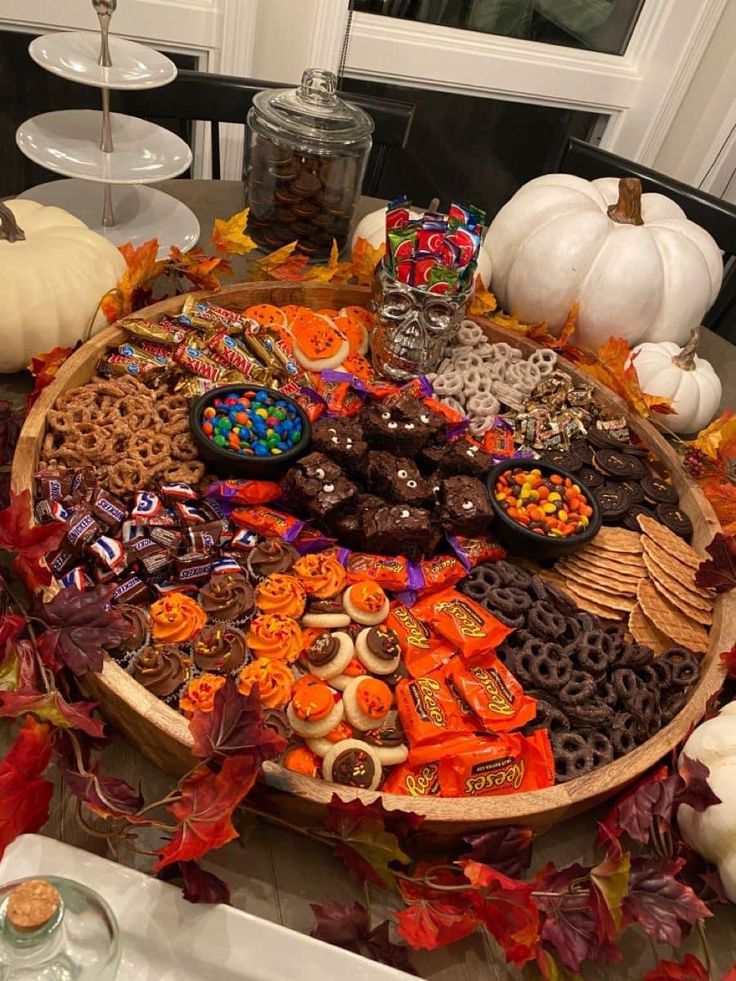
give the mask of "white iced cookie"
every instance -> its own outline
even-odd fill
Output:
[[[382,588],[376,583],[372,581],[363,581],[352,585],[343,593],[343,604],[345,611],[355,622],[368,626],[374,626],[384,621],[389,613],[389,600]]]
[[[315,717],[327,698],[333,698],[334,694],[325,682],[315,681],[314,686],[305,687],[298,690],[287,708],[287,720],[296,734],[304,738],[319,738],[324,736],[333,729],[342,721],[344,714],[344,708],[342,700],[338,700],[326,714]]]
[[[329,683],[331,687],[339,691],[344,692],[348,685],[355,680],[356,675],[340,674],[329,679]]]
[[[306,739],[306,743],[309,749],[323,759],[331,749],[339,742],[344,742],[345,740],[338,740],[337,742],[326,737],[321,737],[312,739]],[[347,738],[351,738],[348,734]]]
[[[364,740],[375,749],[383,766],[392,766],[403,762],[408,758],[409,748],[405,741],[405,733],[397,711],[393,708],[383,720],[379,727],[365,731],[363,735]]]
[[[382,775],[382,765],[375,748],[359,739],[346,739],[334,744],[323,759],[323,777],[327,781],[366,790],[375,790],[379,786]]]
[[[391,690],[386,683],[378,679],[363,675],[352,679],[344,690],[343,699],[346,721],[356,729],[363,731],[375,729],[380,726],[390,711],[393,698]]]
[[[399,638],[395,631],[384,625],[364,628],[358,635],[355,642],[355,652],[360,660],[371,673],[379,675],[391,675],[399,666],[401,658],[401,651]]]
[[[306,657],[311,674],[323,680],[328,680],[342,674],[354,655],[354,646],[351,637],[346,633],[339,631],[322,633],[315,639],[306,651]]]
[[[319,599],[313,598],[308,601],[307,607],[301,621],[303,626],[317,628],[334,629],[348,626],[350,622],[350,617],[345,611],[342,600],[342,595],[328,599]]]

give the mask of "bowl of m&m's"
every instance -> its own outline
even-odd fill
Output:
[[[487,486],[494,515],[494,533],[513,553],[543,559],[556,558],[572,552],[590,542],[600,529],[602,521],[600,506],[591,491],[570,472],[542,462],[511,459],[498,464],[488,473]]]
[[[241,384],[232,384],[213,389],[198,400],[190,410],[190,431],[202,457],[218,471],[228,475],[239,474],[265,479],[278,478],[307,449],[311,436],[310,424],[302,408],[292,399],[275,389]]]

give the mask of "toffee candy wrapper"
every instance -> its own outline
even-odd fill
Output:
[[[443,744],[447,745],[449,737],[466,736],[473,732],[467,721],[463,718],[456,702],[440,674],[437,672],[432,675],[416,679],[402,679],[396,687],[395,696],[397,709],[409,742],[412,749],[429,744],[436,746]]]
[[[502,623],[472,600],[451,588],[422,598],[412,610],[418,618],[427,621],[433,629],[458,650],[467,658],[495,649],[511,632],[511,628]]]
[[[282,538],[288,542],[292,542],[299,534],[305,523],[301,520],[274,509],[258,506],[252,506],[233,510],[231,517],[235,524],[268,537]]]
[[[448,797],[476,797],[525,792],[544,788],[554,784],[554,762],[547,730],[537,729],[527,737],[514,732],[490,739],[478,739],[474,748],[469,747],[456,753],[443,755],[439,762],[439,781],[442,795]]]
[[[416,678],[424,677],[447,661],[454,653],[454,648],[444,640],[434,635],[426,625],[414,615],[413,611],[403,604],[393,602],[385,625],[395,631],[399,639],[405,666],[411,675]]]
[[[536,700],[524,694],[522,687],[495,654],[487,654],[479,661],[470,665],[465,664],[460,658],[452,658],[444,668],[444,676],[452,694],[457,694],[475,715],[483,729],[492,732],[502,732],[519,728],[536,716]]]
[[[413,766],[407,763],[394,767],[384,782],[382,790],[387,793],[416,797],[438,796],[440,792],[439,775],[439,764],[435,762],[429,762],[421,765]]]

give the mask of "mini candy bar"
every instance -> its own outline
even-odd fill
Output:
[[[440,794],[439,773],[439,762],[430,762],[421,765],[413,766],[407,763],[402,764],[393,768],[384,782],[382,788],[383,792],[416,797],[436,796]]]
[[[162,512],[163,506],[161,499],[158,494],[151,491],[137,491],[134,496],[134,503],[129,516],[134,519],[139,519],[140,522],[145,522]]]
[[[207,341],[207,347],[211,354],[212,359],[224,367],[234,369],[242,373],[245,379],[266,385],[270,379],[269,373],[262,365],[247,354],[240,346],[237,341],[223,330],[211,336]]]
[[[498,561],[506,557],[506,550],[490,536],[484,536],[473,538],[462,536],[448,536],[448,542],[467,572],[480,563]]]
[[[511,628],[503,624],[471,599],[450,588],[420,599],[413,611],[417,617],[427,621],[433,629],[455,647],[466,657],[470,658],[477,654],[495,649],[511,632]]]
[[[233,510],[231,517],[235,524],[268,537],[280,537],[289,542],[293,541],[298,535],[304,525],[304,521],[271,508],[256,506],[252,506]]]
[[[109,536],[101,535],[88,546],[89,553],[104,567],[114,573],[121,571],[126,566],[126,550],[122,542]]]
[[[350,583],[369,580],[377,582],[382,588],[394,591],[417,588],[420,581],[417,567],[403,556],[386,556],[355,552],[342,548],[339,553],[339,559],[344,566]]]
[[[188,581],[178,581],[176,582],[156,582],[152,583],[153,588],[159,596],[165,596],[172,593],[186,593],[193,594],[198,592],[199,588],[198,582]]]
[[[131,562],[140,560],[142,556],[156,552],[160,546],[144,533],[131,539],[125,543],[125,549]]]
[[[130,343],[123,343],[118,348],[118,352],[125,357],[131,358],[135,361],[144,362],[162,366],[167,364],[170,359],[170,351],[164,355],[152,354]]]
[[[199,504],[201,508],[209,501],[221,508],[220,516],[224,517],[228,515],[233,506],[238,504],[249,505],[262,505],[278,499],[282,495],[279,483],[262,480],[220,480],[209,485],[206,491],[207,499]]]
[[[242,575],[242,569],[239,563],[232,557],[226,556],[217,560],[212,564],[211,571],[211,575],[223,574],[238,575]]]
[[[260,542],[261,536],[255,532],[250,531],[246,529],[241,529],[234,534],[228,546],[235,551],[249,552]]]
[[[116,353],[111,353],[97,363],[97,372],[104,377],[124,376],[128,375],[151,381],[152,382],[163,376],[167,370],[166,366],[153,362],[142,360]]]
[[[144,340],[172,346],[179,344],[185,338],[185,332],[177,325],[168,320],[163,320],[158,323],[138,318],[125,318],[118,322],[118,326],[123,328],[126,332],[135,337]]]
[[[70,549],[79,551],[97,537],[100,531],[99,525],[89,508],[85,506],[75,511],[71,518],[67,522],[67,530],[65,538],[67,544]]]
[[[58,470],[44,470],[35,474],[40,498],[45,501],[59,501],[71,495],[74,476],[74,472],[69,470],[64,471]]]
[[[405,226],[410,221],[410,207],[411,203],[405,194],[389,202],[387,209],[385,222],[387,231]]]
[[[229,325],[238,331],[242,330],[242,319],[240,314],[228,309],[188,295],[185,297],[180,316],[180,320],[198,320],[204,325]]]
[[[439,555],[428,559],[421,560],[419,566],[423,581],[422,591],[429,592],[453,585],[466,575],[466,568],[458,559],[445,555]]]
[[[142,572],[149,578],[164,577],[170,570],[172,563],[172,555],[168,550],[156,545],[155,550],[148,552],[140,556],[139,564]]]
[[[191,335],[175,348],[173,355],[173,361],[181,367],[202,378],[215,382],[222,383],[225,369],[210,359],[198,348],[191,343]]]
[[[554,783],[554,763],[547,729],[538,729],[526,737],[517,733],[509,733],[493,738],[477,739],[475,747],[443,755],[439,762],[439,780],[442,795],[450,797],[479,797],[535,790],[550,786]]]
[[[135,603],[138,601],[149,597],[150,593],[148,586],[136,575],[132,575],[122,581],[112,594],[112,603]]]
[[[126,544],[136,538],[142,536],[146,533],[146,526],[143,524],[134,520],[127,520],[123,522],[121,530],[121,538],[124,544]]]
[[[161,496],[167,501],[195,500],[198,497],[196,491],[188,483],[182,482],[163,483],[160,487]]]
[[[212,551],[220,545],[225,525],[222,521],[214,521],[195,526],[188,529],[188,534],[194,551]]]
[[[300,531],[298,536],[294,542],[294,546],[301,555],[317,552],[321,552],[336,545],[336,539],[330,537],[316,528],[306,527]]]
[[[185,524],[202,524],[207,522],[207,517],[199,507],[187,501],[177,501],[174,506],[176,513]]]
[[[37,524],[47,524],[54,520],[51,504],[50,500],[40,500],[36,502],[34,509],[34,516]]]
[[[108,491],[100,488],[95,491],[91,505],[94,516],[111,530],[118,530],[127,516],[127,512],[122,502]]]
[[[199,398],[217,387],[217,382],[208,380],[204,378],[192,376],[186,376],[179,379],[174,386],[174,392],[180,394],[189,399]]]
[[[163,359],[163,363],[171,360],[172,349],[168,345],[145,340],[139,340],[136,346],[142,352],[148,355],[152,355]],[[120,347],[118,350],[124,353]]]
[[[449,659],[454,653],[454,648],[444,640],[434,635],[426,625],[413,614],[415,613],[402,603],[392,603],[386,626],[394,630],[398,636],[406,668],[413,677],[420,678],[429,674]]]
[[[174,564],[177,580],[182,584],[202,582],[209,577],[213,562],[212,557],[206,553],[189,552],[174,559]]]
[[[63,523],[69,521],[72,517],[74,513],[73,506],[67,506],[64,502],[58,501],[52,501],[50,502],[40,502],[46,505],[48,512],[49,520]]]
[[[172,553],[178,550],[183,540],[183,534],[179,531],[173,528],[159,527],[153,527],[149,530],[149,537],[157,544],[169,549]]]
[[[452,692],[457,694],[475,715],[483,728],[495,733],[519,728],[536,716],[536,700],[524,695],[520,684],[494,654],[487,654],[477,663],[467,665],[459,658],[453,658],[444,666],[445,679]]]
[[[61,588],[74,587],[82,591],[93,587],[94,583],[82,566],[77,566],[59,578],[58,582]]]
[[[414,679],[402,679],[398,684],[395,691],[396,706],[411,748],[427,745],[438,745],[452,736],[466,736],[473,731],[459,711],[457,703],[438,671],[431,675]]]
[[[79,559],[79,555],[77,551],[68,547],[62,547],[55,552],[46,556],[46,562],[51,572],[56,578],[60,577],[71,569]]]
[[[70,494],[70,498],[75,501],[83,501],[87,503],[91,502],[94,492],[98,487],[96,471],[93,467],[84,467],[73,472],[72,485]]]

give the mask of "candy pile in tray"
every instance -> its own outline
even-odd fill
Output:
[[[451,204],[447,216],[439,213],[426,213],[416,220],[411,218],[410,201],[404,196],[389,203],[386,215],[386,269],[400,282],[433,294],[454,294],[472,289],[480,247],[485,213],[476,208],[455,203]]]

